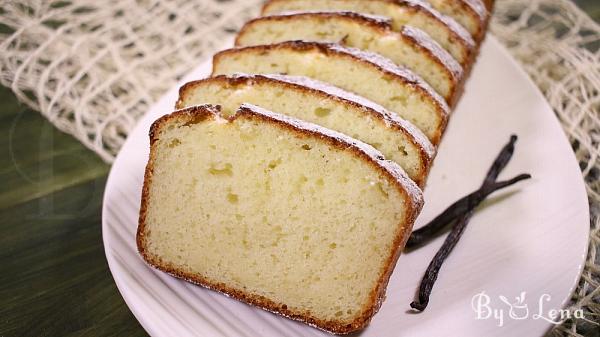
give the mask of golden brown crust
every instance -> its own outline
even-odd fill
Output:
[[[458,87],[459,89],[456,93],[456,99],[451,106],[454,108],[463,94],[466,80],[468,79],[473,68],[476,63],[478,57],[481,49],[481,45],[486,35],[491,17],[491,12],[493,8],[493,4],[494,0],[488,0],[485,5],[490,4],[491,6],[489,10],[483,7],[483,0],[455,0],[458,5],[465,11],[470,12],[472,16],[478,18],[480,23],[479,26],[479,33],[475,36],[476,46],[471,54],[469,62],[463,69],[463,79]]]
[[[198,106],[176,111],[169,115],[163,116],[153,123],[150,132],[150,156],[146,168],[141,200],[140,215],[136,239],[138,251],[145,261],[150,265],[174,276],[202,286],[211,289],[218,291],[244,302],[264,309],[311,325],[323,330],[338,334],[345,334],[357,331],[365,327],[379,309],[384,298],[388,281],[395,264],[412,229],[413,224],[423,205],[422,195],[416,186],[406,179],[400,179],[382,164],[384,160],[374,158],[363,149],[360,144],[346,142],[343,137],[333,137],[315,130],[302,129],[281,119],[260,112],[247,106],[243,106],[238,113],[227,118],[230,122],[238,118],[258,119],[264,122],[279,126],[291,131],[302,137],[315,137],[341,149],[351,151],[355,154],[369,163],[394,184],[405,197],[407,211],[403,220],[404,225],[399,224],[399,229],[395,238],[393,248],[387,260],[376,287],[372,292],[369,304],[361,314],[351,322],[327,321],[318,319],[307,312],[298,312],[282,303],[277,303],[262,296],[246,293],[222,283],[214,282],[199,275],[181,270],[146,251],[146,221],[149,190],[152,180],[154,161],[156,157],[154,144],[162,126],[166,123],[175,120],[179,121],[182,125],[198,123],[211,118],[220,118],[218,108],[213,106]]]
[[[333,11],[329,12],[325,11],[316,11],[314,12],[299,12],[270,15],[260,17],[252,19],[246,22],[244,26],[242,27],[235,40],[235,45],[239,47],[239,38],[249,29],[251,25],[261,21],[284,21],[291,17],[318,17],[324,20],[338,19],[355,22],[365,26],[368,26],[374,29],[382,31],[391,31],[389,18],[377,18],[373,16],[367,16],[364,14],[348,11]]]
[[[358,24],[365,28],[370,27],[380,35],[383,36],[391,37],[409,46],[428,59],[439,66],[439,70],[444,73],[445,76],[450,83],[450,92],[444,97],[450,106],[457,100],[457,93],[459,84],[462,78],[462,67],[448,52],[443,49],[425,33],[418,29],[405,26],[403,30],[399,32],[394,31],[389,20],[381,19],[363,14],[347,11],[321,12],[305,12],[286,14],[281,14],[261,17],[248,21],[242,28],[238,34],[235,41],[235,46],[241,46],[240,41],[249,30],[251,30],[253,25],[267,22],[271,22],[297,20],[315,20],[329,25],[334,20],[346,21],[354,24]],[[343,45],[345,44],[343,40],[338,42]]]
[[[494,5],[494,1],[496,0],[488,0],[484,2],[486,6],[486,10],[487,10],[484,18],[481,33],[481,35],[478,42],[479,42],[479,48],[485,37],[488,30],[490,21],[493,13]],[[476,60],[473,60],[473,64],[474,62]]]
[[[390,64],[382,64],[376,60],[360,56],[355,53],[347,52],[335,44],[303,41],[288,41],[286,42],[265,45],[244,47],[225,50],[218,53],[213,56],[213,77],[221,58],[226,57],[228,54],[233,55],[246,52],[250,53],[265,54],[271,51],[282,50],[292,50],[296,52],[318,52],[329,57],[336,57],[352,59],[355,62],[359,62],[375,69],[386,77],[395,80],[412,89],[424,100],[432,103],[436,110],[437,114],[441,121],[440,127],[438,131],[430,140],[436,147],[440,141],[446,126],[449,114],[449,108],[445,100],[426,84],[417,78],[411,73],[412,77],[403,75],[400,73],[406,73],[406,69],[390,69],[397,66]]]
[[[487,0],[460,0],[459,2],[471,8],[477,15],[483,22],[489,15],[487,8]]]
[[[472,53],[469,62],[463,69],[464,73],[463,80],[461,84],[457,93],[457,98],[453,107],[458,103],[458,101],[464,92],[464,88],[466,80],[468,79],[472,70],[475,65],[481,49],[481,45],[485,37],[486,33],[488,29],[489,23],[491,16],[491,8],[489,14],[487,14],[480,20],[482,20],[480,24],[481,29],[479,34],[476,38],[476,42],[477,44]],[[493,6],[493,0],[491,0],[492,4]],[[460,3],[464,3],[461,0]]]
[[[455,20],[440,13],[427,3],[419,1],[393,0],[382,0],[388,2],[400,7],[407,8],[413,11],[417,11],[424,15],[428,16],[432,20],[434,20],[448,27],[449,38],[452,44],[460,44],[468,52],[465,56],[465,61],[460,64],[463,68],[467,67],[471,61],[476,45],[475,41],[468,32],[457,22]]]
[[[276,79],[271,76],[259,75],[245,75],[240,74],[233,76],[220,75],[186,83],[179,90],[179,98],[175,106],[176,109],[181,109],[185,107],[183,103],[186,97],[195,87],[199,87],[208,84],[217,84],[225,88],[242,86],[243,85],[248,86],[258,83],[270,83],[285,88],[302,92],[306,94],[314,95],[323,99],[330,99],[348,105],[354,106],[363,113],[370,115],[376,120],[390,128],[405,135],[419,152],[420,164],[422,175],[412,178],[419,187],[424,187],[435,153],[435,148],[420,131],[413,126],[409,127],[409,122],[401,120],[397,117],[393,117],[385,111],[379,111],[353,100],[331,94],[318,88],[306,86],[288,81]]]
[[[465,48],[471,49],[475,47],[475,43],[468,31],[452,18],[442,14],[432,7],[429,3],[419,0],[382,0],[393,4],[400,7],[410,8],[415,11],[417,11],[449,27],[451,41],[460,43],[465,46]],[[368,0],[371,1],[379,1],[377,0]]]
[[[479,43],[483,40],[486,32],[486,27],[490,17],[489,13],[486,9],[485,6],[481,0],[445,0],[451,2],[460,9],[463,13],[470,15],[469,16],[473,19],[479,22],[477,32],[473,36],[476,42]]]

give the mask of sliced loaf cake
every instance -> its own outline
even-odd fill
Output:
[[[475,47],[475,43],[468,31],[453,19],[438,12],[427,3],[416,0],[270,0],[264,5],[262,15],[280,14],[289,11],[325,11],[329,10],[350,11],[385,16],[391,18],[393,29],[398,32],[402,32],[403,27],[407,25],[420,29],[426,33],[447,51],[465,68],[469,65],[473,51]]]
[[[291,41],[275,44],[231,49],[223,51],[215,55],[213,61],[213,75],[242,73],[255,74],[270,74],[274,73],[310,77],[328,83],[366,98],[379,104],[415,125],[425,134],[434,145],[438,144],[445,128],[449,109],[444,100],[420,78],[409,71],[396,65],[379,55],[331,44],[297,41]]]
[[[478,42],[482,40],[484,36],[489,18],[489,12],[486,7],[485,3],[481,0],[427,0],[438,11],[454,19],[470,32],[473,38]]]
[[[412,27],[404,26],[401,32],[393,32],[390,21],[384,18],[351,12],[302,12],[297,13],[268,16],[255,19],[247,22],[241,30],[236,40],[236,46],[251,46],[295,40],[299,40],[340,43],[347,46],[370,51],[377,53],[388,58],[397,64],[407,67],[420,76],[451,104],[459,88],[462,77],[462,68],[459,63],[424,32]]]
[[[233,76],[218,76],[188,83],[180,88],[179,100],[176,105],[177,109],[204,104],[217,104],[221,106],[224,118],[234,114],[242,103],[249,103],[270,110],[310,122],[347,134],[372,146],[383,153],[387,158],[398,163],[419,186],[423,187],[434,155],[435,149],[423,133],[409,122],[402,119],[377,104],[333,86],[304,77],[297,77],[278,75],[245,75],[240,74]]]
[[[172,275],[223,293],[245,302],[335,333],[350,333],[366,326],[382,304],[389,278],[422,206],[422,193],[397,164],[386,160],[373,148],[347,136],[304,122],[244,104],[235,115],[223,119],[216,107],[199,106],[177,111],[156,121],[150,131],[150,157],[146,168],[137,236],[138,250],[147,263]]]

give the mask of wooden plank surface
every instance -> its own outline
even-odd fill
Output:
[[[101,208],[105,182],[109,167],[94,154],[70,136],[58,131],[38,113],[20,105],[8,89],[0,87],[0,192],[0,332],[0,336],[146,336],[145,332],[127,308],[112,279],[104,255],[101,231]]]
[[[101,232],[101,205],[105,182],[109,167],[72,137],[61,133],[36,112],[21,106],[8,88],[0,87],[0,206],[0,336],[146,336],[145,332],[127,308],[112,279],[104,255]],[[600,0],[581,0],[576,2],[596,20],[600,22]]]

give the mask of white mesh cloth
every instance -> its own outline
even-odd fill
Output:
[[[559,118],[565,132],[570,140],[587,183],[587,188],[590,200],[592,217],[589,256],[582,279],[573,299],[571,310],[583,309],[588,320],[569,321],[550,332],[559,336],[563,335],[582,336],[596,335],[600,328],[600,255],[600,26],[570,2],[565,0],[498,0],[492,24],[492,31],[509,49],[541,89]]]
[[[218,48],[226,36],[231,35],[243,22],[257,14],[261,0],[209,0],[197,1],[175,0],[134,0],[20,1],[0,0],[0,41],[0,82],[11,89],[26,104],[39,111],[58,128],[74,136],[108,162],[112,160],[139,117],[168,89],[183,75]],[[589,320],[600,321],[600,69],[600,27],[567,0],[497,0],[492,31],[509,49],[543,91],[559,118],[579,160],[586,180],[592,208],[591,241],[589,259],[580,285],[573,299],[571,309],[583,308]],[[553,334],[578,336],[599,329],[587,320],[573,320],[553,330]]]

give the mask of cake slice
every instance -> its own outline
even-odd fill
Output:
[[[425,2],[414,0],[270,0],[264,5],[262,15],[280,14],[289,11],[325,11],[329,10],[350,11],[385,16],[391,19],[393,31],[402,32],[403,27],[407,25],[420,29],[426,33],[455,58],[463,68],[467,68],[471,60],[475,45],[470,33],[453,19],[440,13]]]
[[[365,327],[379,308],[384,298],[388,280],[422,205],[422,193],[397,164],[386,160],[374,148],[341,134],[304,122],[270,112],[245,104],[235,115],[223,119],[216,107],[196,106],[162,117],[153,124],[150,133],[150,157],[146,168],[137,236],[138,249],[145,261],[156,268],[177,277],[223,293],[242,301],[334,333],[349,333]]]
[[[425,33],[413,27],[404,26],[401,32],[394,32],[388,19],[351,12],[302,12],[297,13],[268,16],[255,19],[246,23],[241,30],[236,39],[236,46],[251,46],[295,40],[301,40],[338,43],[348,46],[377,53],[388,58],[396,64],[407,67],[420,76],[451,104],[455,97],[462,78],[462,68],[456,60]]]
[[[278,75],[245,75],[240,74],[233,76],[218,76],[188,83],[180,88],[179,100],[176,105],[177,109],[203,104],[220,104],[225,117],[235,114],[240,104],[247,103],[323,126],[344,133],[373,146],[384,154],[386,158],[397,162],[420,187],[424,186],[435,151],[433,146],[426,137],[412,124],[398,117],[377,104],[335,87],[304,77],[297,77]]]
[[[438,144],[445,128],[449,109],[444,100],[420,78],[404,68],[399,67],[388,60],[378,55],[336,45],[312,42],[293,41],[276,44],[231,49],[215,54],[213,61],[213,75],[242,73],[255,74],[270,74],[275,73],[314,78],[364,97],[379,104],[415,125],[425,134],[434,145]]]
[[[479,43],[483,38],[486,30],[490,12],[486,8],[485,3],[480,0],[427,0],[438,11],[452,18],[462,25],[472,36]]]

